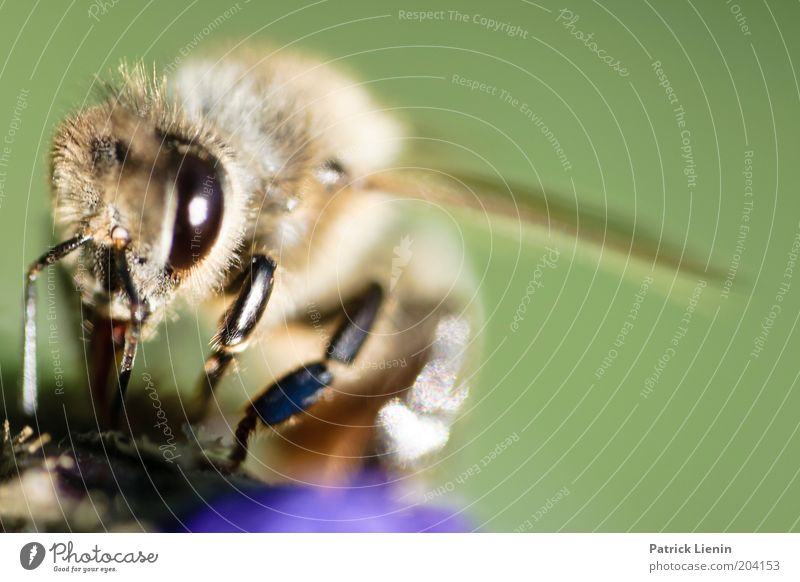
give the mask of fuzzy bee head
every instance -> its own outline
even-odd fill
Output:
[[[201,294],[220,285],[244,237],[243,219],[248,195],[232,149],[210,128],[187,120],[178,107],[170,101],[163,82],[148,76],[141,67],[129,72],[125,68],[115,85],[105,86],[100,103],[68,118],[59,128],[54,140],[51,177],[57,223],[66,237],[82,234],[91,239],[73,260],[79,264],[72,271],[86,303],[107,303],[111,317],[126,319],[131,297],[121,272],[127,272],[134,292],[154,312],[183,290]]]

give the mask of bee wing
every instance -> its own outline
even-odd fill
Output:
[[[525,240],[574,249],[576,255],[598,261],[601,267],[629,274],[651,272],[677,273],[679,278],[700,277],[717,282],[722,279],[721,272],[707,261],[699,260],[684,247],[668,243],[658,236],[595,207],[580,202],[578,193],[573,193],[572,199],[512,183],[476,177],[447,174],[447,178],[437,175],[395,171],[377,175],[369,179],[370,186],[399,196],[424,200],[443,205]]]

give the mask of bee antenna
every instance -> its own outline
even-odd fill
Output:
[[[36,342],[37,335],[36,322],[36,290],[35,283],[42,270],[62,259],[72,252],[92,240],[91,236],[84,234],[80,234],[56,245],[29,266],[25,282],[24,336],[23,371],[23,388],[21,396],[22,407],[25,414],[29,416],[35,414],[38,405]]]

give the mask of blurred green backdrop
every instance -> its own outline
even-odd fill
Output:
[[[730,294],[718,286],[673,285],[673,275],[657,275],[642,299],[643,274],[626,275],[624,264],[601,265],[574,257],[566,248],[555,268],[545,270],[517,331],[510,326],[545,249],[465,224],[469,252],[480,274],[489,323],[484,332],[488,355],[473,390],[470,412],[457,427],[454,442],[425,485],[431,500],[465,507],[480,529],[534,531],[775,531],[800,530],[800,395],[797,358],[800,280],[791,251],[800,233],[798,118],[800,91],[793,63],[800,58],[796,29],[800,7],[777,2],[569,2],[370,2],[324,0],[312,3],[246,1],[142,2],[111,0],[1,2],[0,8],[0,221],[2,285],[0,330],[3,404],[12,412],[20,363],[22,282],[25,266],[53,241],[46,183],[47,153],[54,123],[85,101],[94,75],[104,75],[123,58],[166,65],[222,41],[256,38],[329,56],[367,81],[372,91],[408,124],[410,135],[442,141],[418,140],[420,152],[437,151],[428,164],[537,185],[622,217],[700,260],[720,267]],[[193,354],[202,354],[206,334],[191,317],[171,325],[159,344],[173,351],[166,378],[195,378],[197,357],[184,365],[175,355],[188,342]],[[56,331],[64,339],[61,357],[66,378],[80,376],[85,365],[78,327],[64,324]],[[43,400],[85,407],[85,394],[42,395]],[[423,21],[417,11],[437,11]]]

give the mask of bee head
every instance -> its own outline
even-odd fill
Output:
[[[126,320],[132,294],[137,295],[152,310],[169,301],[179,289],[209,290],[222,282],[221,277],[230,265],[231,250],[242,244],[242,221],[228,213],[236,204],[233,185],[225,168],[226,151],[212,137],[165,117],[163,107],[160,113],[144,112],[116,102],[85,110],[67,121],[56,134],[52,162],[52,179],[57,220],[68,237],[82,232],[92,238],[75,260],[79,263],[72,273],[87,302],[108,304],[111,316]]]

